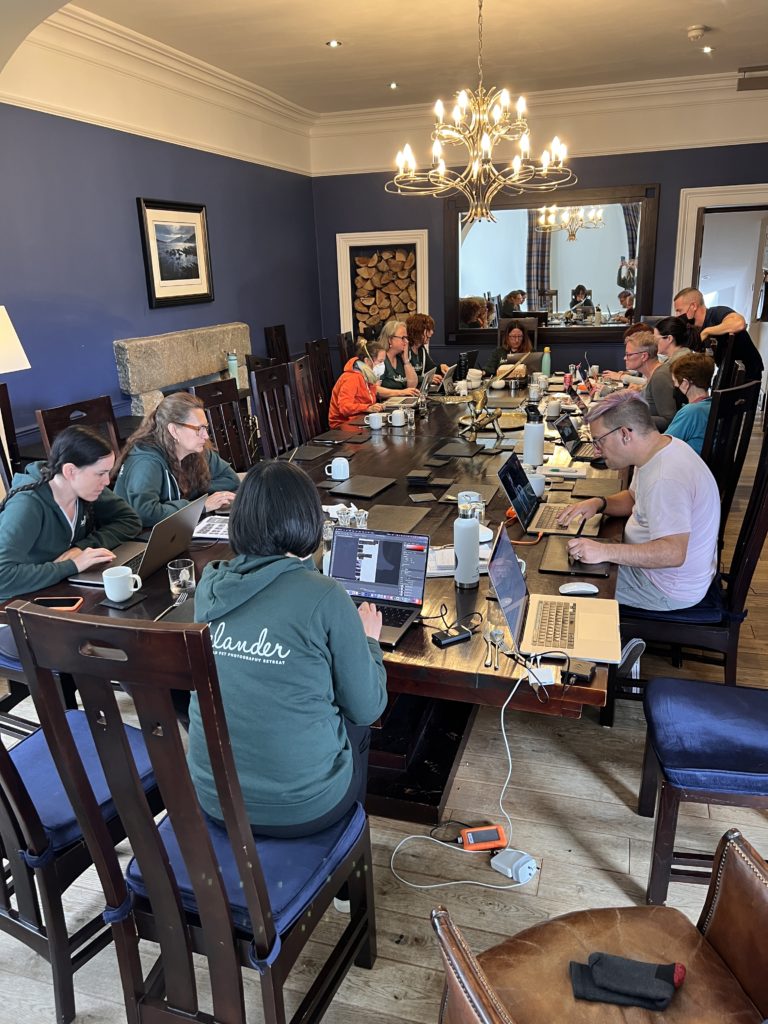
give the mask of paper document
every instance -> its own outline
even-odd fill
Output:
[[[455,570],[455,557],[453,544],[442,547],[430,547],[426,574],[428,578],[452,576]],[[490,558],[492,543],[480,544],[480,556],[479,573],[488,573],[488,562]]]
[[[229,536],[228,532],[229,520],[228,516],[217,516],[213,515],[200,520],[193,533],[193,539],[207,539],[224,541],[228,541]]]

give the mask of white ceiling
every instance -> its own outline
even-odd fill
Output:
[[[439,94],[448,100],[461,86],[476,87],[476,0],[385,0],[379,5],[341,0],[139,0],[80,0],[77,6],[190,55],[318,113],[433,102]],[[768,52],[768,1],[762,0],[537,0],[525,3],[506,0],[484,0],[484,56],[486,85],[507,86],[514,93],[731,72],[739,67],[765,63]],[[705,40],[716,50],[707,57],[687,39],[686,28],[697,23],[712,27]],[[344,44],[334,51],[323,44],[334,37]],[[393,92],[387,84],[394,79],[400,86]]]

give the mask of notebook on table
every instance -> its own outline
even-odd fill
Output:
[[[425,582],[429,550],[429,537],[420,535],[337,527],[334,531],[331,551],[329,575],[342,584],[356,605],[372,601],[381,612],[383,623],[380,641],[381,647],[394,648],[407,630],[419,616],[423,607]]]
[[[530,594],[505,526],[501,525],[489,563],[489,575],[514,644],[523,655],[566,653],[570,658],[618,665],[621,659],[621,645],[618,602],[606,599],[567,597]]]
[[[363,430],[359,428],[355,428],[345,429],[340,428],[329,430],[311,439],[310,444],[332,445],[345,443],[356,444],[364,443],[370,440],[371,434],[369,430]]]
[[[139,542],[130,542],[119,545],[114,551],[115,559],[111,562],[68,578],[66,582],[77,585],[103,587],[102,573],[105,568],[126,565],[144,581],[172,560],[187,550],[198,522],[202,514],[207,494],[202,496],[161,521],[154,526],[146,544]]]
[[[570,503],[543,502],[536,496],[520,461],[515,453],[511,453],[504,465],[499,469],[499,479],[525,533],[597,536],[602,522],[602,516],[598,514],[586,520],[575,519],[567,526],[560,525],[557,521],[559,515],[567,508]]]
[[[573,460],[594,462],[602,459],[601,453],[595,448],[593,441],[582,441],[577,428],[569,416],[565,414],[555,419],[554,424],[565,448]]]
[[[560,536],[549,536],[546,541],[546,545],[539,568],[538,572],[570,576],[607,578],[610,573],[610,562],[588,563],[575,559],[570,556],[567,548],[568,538]]]
[[[366,498],[371,498],[397,482],[395,478],[388,478],[360,475],[354,475],[345,481],[337,483],[329,489],[332,494]]]

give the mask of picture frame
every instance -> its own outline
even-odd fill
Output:
[[[205,205],[157,200],[137,197],[148,298],[150,308],[213,301],[214,296]]]

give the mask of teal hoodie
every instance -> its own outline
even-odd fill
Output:
[[[137,444],[131,451],[120,470],[114,486],[115,493],[129,503],[138,513],[145,528],[150,528],[199,497],[199,493],[190,494],[187,498],[182,497],[178,483],[171,472],[164,454],[158,448]],[[239,478],[232,468],[212,449],[205,449],[211,477],[207,493],[219,491],[236,491],[239,485]]]
[[[378,642],[366,637],[355,605],[339,583],[318,573],[309,561],[286,556],[239,555],[229,561],[213,562],[205,568],[195,594],[195,620],[209,623],[230,739],[249,820],[257,831],[259,825],[304,824],[330,811],[346,795],[352,776],[352,755],[342,715],[358,725],[371,724],[386,707],[386,675]],[[200,803],[211,816],[222,818],[207,752],[197,697],[193,694],[190,706],[189,765]]]
[[[140,519],[127,503],[106,487],[88,513],[88,504],[78,500],[74,532],[61,509],[56,502],[49,484],[45,483],[33,490],[22,491],[9,499],[0,517],[0,601],[55,585],[77,571],[74,560],[54,561],[65,551],[74,546],[81,548],[102,547],[113,550],[118,544],[136,538],[141,531]],[[14,475],[11,489],[40,481],[42,462],[29,464],[25,473]]]

